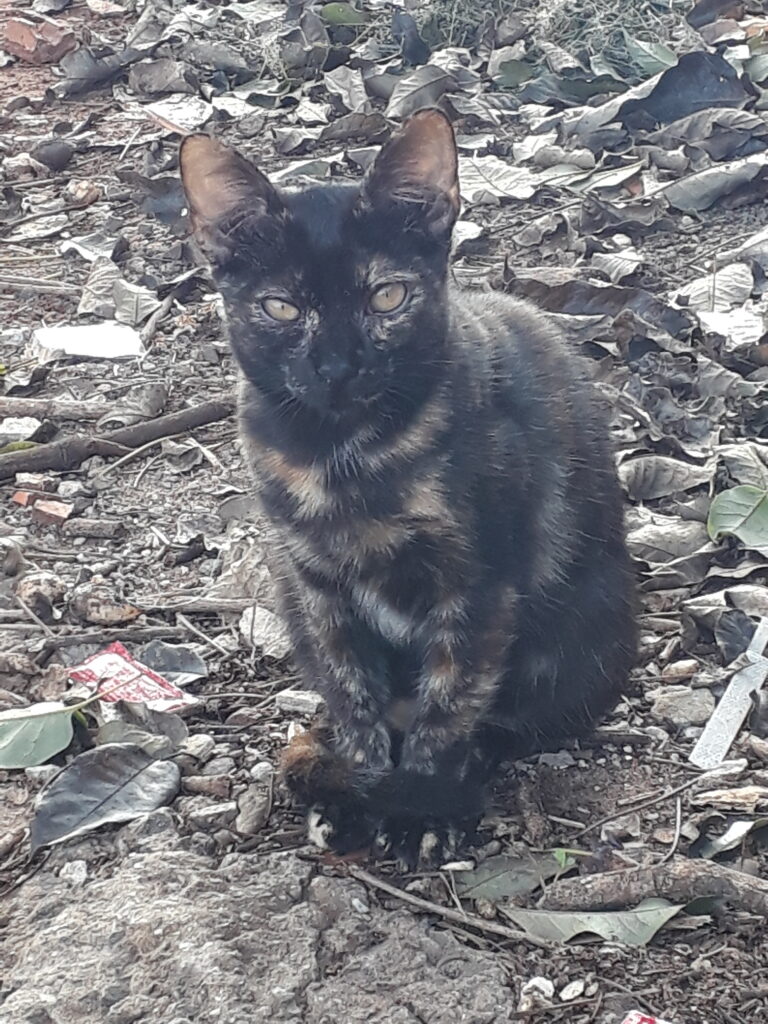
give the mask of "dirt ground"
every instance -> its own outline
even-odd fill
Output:
[[[478,844],[466,854],[478,866],[541,851],[570,851],[569,878],[692,862],[706,871],[700,884],[634,891],[631,901],[596,899],[596,910],[633,909],[644,897],[665,897],[682,909],[642,945],[590,934],[549,946],[502,934],[518,926],[503,908],[556,906],[536,884],[464,897],[451,871],[409,877],[363,858],[343,863],[308,846],[302,816],[289,803],[273,770],[288,737],[311,718],[278,635],[270,657],[240,617],[252,604],[273,608],[259,549],[262,536],[231,414],[115,454],[93,454],[33,485],[3,472],[5,410],[0,418],[0,710],[59,698],[68,690],[68,670],[116,639],[146,664],[172,644],[196,677],[185,686],[200,701],[183,712],[180,791],[171,803],[128,825],[110,825],[31,854],[28,831],[41,790],[59,768],[92,746],[100,720],[88,716],[70,747],[47,766],[0,772],[0,870],[3,883],[0,1021],[15,1024],[301,1021],[464,1022],[526,1021],[619,1024],[634,1009],[675,1024],[768,1022],[768,965],[764,913],[705,869],[725,865],[768,907],[765,810],[768,791],[768,748],[759,707],[730,748],[726,770],[704,777],[688,757],[768,604],[768,544],[708,539],[704,526],[711,497],[740,477],[732,447],[748,448],[759,467],[768,437],[764,331],[744,342],[717,333],[688,299],[673,305],[670,293],[711,272],[714,261],[768,226],[763,175],[699,211],[670,203],[645,227],[634,205],[660,185],[696,174],[716,161],[700,139],[653,141],[658,122],[598,153],[596,170],[627,173],[594,190],[551,179],[521,198],[506,178],[487,201],[469,196],[462,220],[483,229],[455,250],[455,275],[469,287],[491,282],[543,302],[585,348],[613,414],[622,467],[641,456],[674,460],[697,479],[666,487],[660,462],[649,463],[650,487],[623,472],[641,587],[641,649],[632,689],[591,743],[511,766],[494,785]],[[30,438],[42,443],[101,433],[233,397],[236,381],[215,295],[187,240],[177,177],[175,114],[151,112],[127,61],[106,83],[57,97],[68,77],[59,66],[21,61],[0,74],[0,156],[4,157],[0,231],[0,397],[103,403],[100,420],[44,416]],[[348,82],[327,64],[320,73],[307,64],[288,104],[270,110],[267,85],[248,111],[212,113],[204,126],[244,149],[272,174],[295,162],[353,151],[319,172],[357,176],[380,124],[371,122],[341,139],[319,138],[320,127],[355,113]],[[157,4],[142,15],[199,17],[202,29],[151,40],[143,58],[172,57],[197,73],[180,98],[229,96],[246,81],[278,79],[269,28],[253,29],[258,3],[234,18],[218,5]],[[94,264],[64,242],[92,245],[97,232],[124,281],[147,290],[153,312],[135,323],[146,352],[130,359],[61,357],[43,363],[30,331],[105,319],[77,311]],[[478,75],[478,89],[445,93],[460,138],[492,134],[483,154],[531,167],[520,147],[577,104],[502,89],[487,63],[489,48],[468,42],[465,72]],[[508,54],[509,68],[526,58],[561,84],[597,77],[600,4],[504,5],[505,31],[490,48],[515,47],[517,18],[528,50]],[[649,3],[627,13],[626,32],[672,54],[715,53],[684,19],[692,5]],[[141,10],[109,13],[77,2],[49,15],[101,60],[122,52]],[[372,59],[362,47],[378,40],[378,64],[400,74],[388,9],[376,3],[367,29],[336,24],[331,35],[340,69]],[[759,254],[737,263],[752,275],[745,291],[722,270],[724,315],[761,307],[766,278]],[[708,131],[729,160],[765,152],[764,134],[751,121]],[[581,293],[573,281],[612,282],[595,255],[619,254],[638,263],[605,302]],[[627,89],[651,77],[627,53],[617,14],[608,33]],[[14,160],[55,137],[72,151],[61,171]],[[768,39],[768,18],[737,3],[721,31],[738,46],[751,17]],[[19,502],[24,487],[73,506],[65,523]],[[712,104],[764,121],[764,92],[757,86],[747,99]],[[216,43],[242,58],[248,74],[203,48]],[[370,90],[365,114],[400,119]],[[262,3],[264,24],[290,16],[282,4]],[[706,845],[736,824],[740,839],[715,850]],[[315,22],[304,22],[299,48],[319,44]],[[626,218],[619,231],[606,229],[608,207]],[[302,120],[299,99],[329,111]],[[424,8],[416,8],[419,29],[432,44]],[[583,93],[593,107],[606,98],[598,88]],[[402,891],[400,897],[375,886],[382,879]]]

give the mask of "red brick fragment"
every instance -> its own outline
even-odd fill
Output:
[[[34,492],[25,490],[17,490],[12,496],[11,500],[15,503],[25,507],[34,504],[37,497]]]
[[[37,65],[57,62],[76,47],[76,37],[72,30],[43,15],[30,12],[26,12],[8,18],[5,24],[3,47],[7,52],[29,63]]]
[[[70,503],[52,500],[43,500],[35,503],[31,511],[32,518],[37,522],[45,524],[55,525],[59,525],[67,520],[74,510],[74,505]]]

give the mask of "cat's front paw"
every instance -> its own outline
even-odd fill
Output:
[[[365,804],[360,801],[346,801],[341,803],[317,804],[310,809],[307,816],[307,838],[318,849],[331,852],[340,856],[367,850],[373,842],[376,830],[375,822],[368,813]]]
[[[404,872],[436,870],[457,857],[456,853],[465,837],[465,830],[448,821],[426,820],[395,816],[387,819],[380,824],[375,840],[375,850],[378,857],[395,860]]]
[[[482,812],[482,792],[477,785],[447,774],[429,774],[398,768],[374,788],[370,795],[371,812],[377,814],[380,823],[376,841],[377,854],[396,858],[406,870],[431,870],[456,857],[456,851],[467,836],[473,835]]]

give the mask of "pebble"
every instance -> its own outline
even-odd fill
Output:
[[[243,612],[239,621],[239,632],[249,646],[261,648],[264,655],[280,660],[288,656],[291,650],[291,643],[283,620],[267,609],[259,605],[255,605]]]
[[[253,783],[237,797],[238,813],[233,826],[237,832],[244,835],[254,835],[262,829],[268,819],[272,804],[271,785],[262,783]]]
[[[694,659],[685,659],[667,664],[662,671],[661,675],[666,681],[675,682],[689,679],[695,675],[699,668],[699,663]]]
[[[231,791],[231,779],[225,775],[188,775],[183,782],[183,789],[187,792],[194,794],[200,794],[225,799],[229,798]]]
[[[199,733],[186,738],[181,747],[181,752],[188,754],[199,761],[205,762],[212,756],[216,743],[211,735],[203,733]]]
[[[582,979],[576,979],[563,987],[559,993],[560,1000],[564,1002],[569,1002],[582,996],[585,989],[585,981]]]
[[[236,769],[236,762],[232,757],[226,756],[217,756],[210,760],[203,768],[201,774],[208,776],[226,775],[230,775],[234,773]]]
[[[85,860],[78,859],[67,862],[63,865],[59,872],[59,877],[68,881],[73,885],[79,886],[84,884],[87,878],[88,872],[88,866]]]
[[[236,801],[226,801],[220,803],[212,804],[190,810],[188,816],[190,823],[202,829],[212,829],[231,823],[237,815],[238,809]]]
[[[659,721],[669,721],[676,726],[681,727],[704,724],[708,721],[714,710],[716,702],[710,691],[702,689],[692,689],[688,687],[671,686],[653,693],[652,715]]]
[[[274,774],[274,768],[268,761],[260,761],[252,766],[250,770],[250,776],[254,782],[266,783],[270,781]]]
[[[276,695],[276,705],[280,710],[294,714],[316,715],[324,703],[322,697],[314,691],[295,689],[286,689]]]

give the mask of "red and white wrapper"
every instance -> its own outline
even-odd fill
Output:
[[[114,703],[122,700],[132,702],[141,703],[153,710],[167,712],[178,711],[198,703],[197,698],[187,693],[132,657],[121,643],[115,642],[86,660],[68,673],[71,680],[91,686],[105,695],[99,698],[106,703]]]
[[[624,1020],[621,1024],[671,1024],[671,1022],[637,1011],[632,1011]]]

